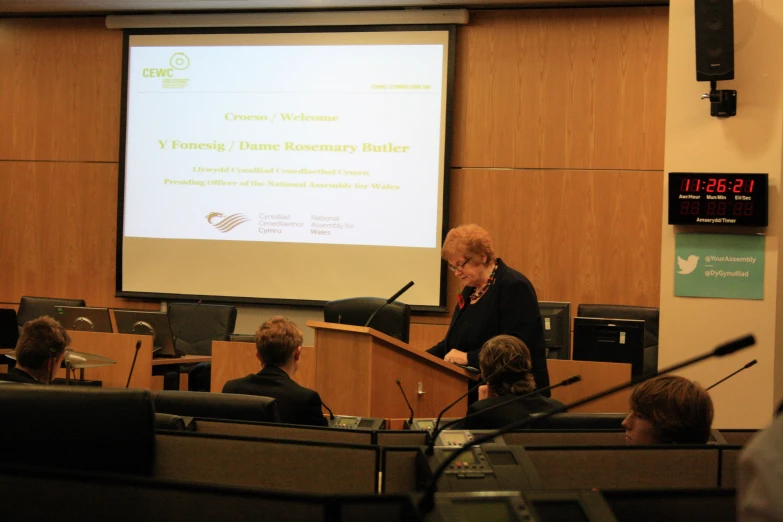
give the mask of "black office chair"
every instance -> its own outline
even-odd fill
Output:
[[[644,320],[644,351],[643,374],[657,372],[658,364],[659,308],[619,305],[591,304],[579,304],[577,313],[578,317],[590,317],[599,318]]]
[[[409,342],[410,320],[411,311],[409,305],[397,301],[384,306],[386,299],[370,297],[358,297],[331,301],[325,304],[324,311],[324,322],[345,324],[359,326],[363,326],[375,311],[383,306],[373,319],[369,327],[407,343]]]
[[[0,447],[5,448],[0,454],[0,464],[30,467],[54,468],[72,471],[102,471],[114,473],[149,474],[153,468],[155,440],[155,415],[150,392],[145,390],[106,389],[81,387],[2,385],[0,389]]]
[[[267,397],[233,394],[225,394],[198,392],[161,391],[153,393],[153,398],[156,412],[188,417],[259,422],[280,422],[279,408],[275,399]]]
[[[54,317],[56,313],[56,306],[67,306],[84,307],[86,304],[84,299],[69,299],[40,297],[22,296],[17,314],[17,324],[20,329],[28,321],[44,315]]]
[[[168,307],[168,316],[176,350],[188,355],[211,355],[212,341],[228,341],[235,328],[237,309],[233,306],[206,304],[182,303],[170,303]],[[199,363],[194,365],[183,365],[178,367],[180,371],[166,371],[164,379],[164,389],[179,389],[179,373],[189,373],[188,386],[189,391],[210,391],[211,369],[211,363]]]

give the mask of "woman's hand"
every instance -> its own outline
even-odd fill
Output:
[[[452,349],[445,355],[444,360],[447,362],[455,363],[456,364],[467,365],[468,363],[467,353],[454,349]]]

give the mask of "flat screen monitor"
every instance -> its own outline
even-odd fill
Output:
[[[596,318],[574,317],[574,326],[573,360],[630,363],[632,376],[642,375],[644,362],[644,320],[624,320],[608,318]]]
[[[552,359],[570,359],[571,337],[571,330],[570,303],[566,302],[539,302],[539,306],[543,322],[545,343],[547,351],[547,358]]]
[[[181,356],[175,349],[168,316],[165,312],[159,312],[115,309],[114,314],[118,333],[131,334],[151,335],[154,337],[153,344],[153,357],[158,358],[167,357],[171,358]]]
[[[88,307],[55,306],[54,319],[59,323],[67,330],[88,331],[95,332],[112,333],[113,329],[108,308]]]
[[[15,348],[18,340],[19,333],[19,329],[17,325],[17,315],[15,310],[11,309],[0,309],[0,349]]]

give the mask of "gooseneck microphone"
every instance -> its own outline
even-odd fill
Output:
[[[729,379],[744,370],[754,366],[757,362],[756,358],[739,369],[708,387],[706,389],[707,391],[713,388],[719,384]]]
[[[135,346],[135,351],[131,367],[129,373],[126,385],[128,389],[131,379],[135,366],[138,354],[141,347],[142,341],[138,339]]]
[[[336,418],[335,417],[331,409],[322,401],[321,400],[321,405],[329,412],[330,418],[332,421]]]
[[[403,388],[402,387],[399,378],[397,378],[396,383],[398,386],[409,409],[410,413],[410,417],[408,422],[409,426],[413,423],[414,413],[414,411],[409,402]]]
[[[444,424],[440,429],[433,430],[427,454],[431,454],[433,450],[438,435],[445,430],[468,419],[474,418],[493,410],[498,409],[513,403],[521,401],[527,398],[545,391],[551,390],[556,388],[573,384],[582,380],[581,375],[574,375],[555,384],[543,388],[537,389],[523,395],[518,396],[508,401],[494,405],[472,413]]]
[[[494,372],[487,377],[481,379],[472,387],[466,392],[460,396],[454,401],[444,408],[438,415],[433,429],[433,433],[439,432],[440,421],[444,413],[454,406],[461,400],[482,385],[489,381],[508,367],[512,362],[521,357],[521,354],[517,354],[510,359]]]
[[[411,281],[408,283],[372,313],[363,327],[369,327],[372,321],[375,317],[379,311],[389,304],[393,302],[414,285],[414,281]]]
[[[202,303],[203,299],[199,299],[196,305],[189,315],[187,319],[179,329],[176,335],[172,335],[173,348],[176,354],[176,342],[187,329],[190,325],[194,318],[198,309]]]
[[[731,354],[755,344],[755,339],[753,335],[748,335],[718,346],[710,352],[699,355],[650,374],[635,377],[625,383],[614,386],[600,392],[563,406],[552,409],[537,417],[526,417],[511,423],[499,429],[469,441],[448,455],[434,472],[419,503],[419,509],[422,514],[430,512],[434,507],[434,497],[437,487],[437,482],[451,463],[461,454],[463,449],[482,444],[508,432],[526,425],[536,420],[542,420],[576,407],[592,402],[645,381],[692,365],[712,357],[720,357]]]

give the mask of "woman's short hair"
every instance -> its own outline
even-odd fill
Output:
[[[481,263],[482,258],[486,259],[485,265],[489,265],[495,261],[495,255],[492,246],[492,241],[488,232],[480,226],[473,224],[469,224],[456,227],[450,230],[445,238],[441,253],[443,259],[464,255],[466,259],[471,257],[475,263]]]
[[[651,422],[655,438],[662,443],[685,443],[704,444],[709,439],[714,413],[712,400],[706,390],[699,384],[679,376],[664,375],[644,382],[635,387],[630,398],[630,408]]]
[[[291,358],[296,348],[303,344],[303,334],[297,325],[284,316],[273,316],[263,323],[256,332],[255,338],[257,350],[263,365],[282,366],[286,365]]]
[[[515,357],[518,357],[488,382],[489,387],[493,394],[500,396],[511,394],[522,394],[534,391],[536,387],[535,381],[531,372],[532,364],[530,353],[525,343],[516,337],[508,335],[498,335],[488,340],[483,346],[479,355],[479,363],[482,375],[488,377]]]
[[[69,345],[71,340],[64,327],[48,316],[42,316],[26,322],[23,326],[19,336],[15,351],[18,364],[22,367],[33,370],[39,370],[46,367],[48,360],[53,359],[57,360]]]

